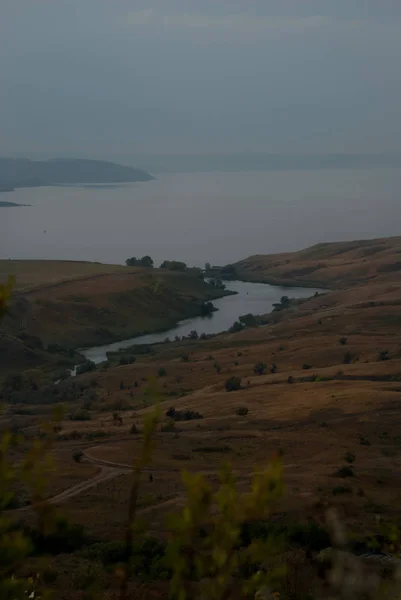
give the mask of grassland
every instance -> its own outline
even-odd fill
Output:
[[[138,356],[134,364],[99,370],[58,384],[53,403],[43,403],[38,389],[34,407],[21,401],[9,405],[0,422],[35,437],[40,423],[56,404],[64,404],[67,410],[54,446],[54,455],[61,466],[71,467],[73,451],[83,449],[85,462],[73,466],[75,479],[82,468],[114,469],[114,475],[59,500],[64,512],[75,522],[82,524],[91,535],[102,541],[120,539],[127,511],[130,469],[142,443],[142,417],[159,401],[163,416],[157,435],[152,464],[144,475],[139,511],[153,535],[165,535],[165,515],[183,505],[185,498],[179,471],[202,471],[214,486],[220,466],[230,461],[241,489],[246,489],[253,470],[265,464],[272,455],[282,454],[286,492],[275,518],[284,523],[313,521],[324,527],[328,507],[335,507],[347,528],[360,540],[378,529],[378,522],[400,522],[401,456],[401,344],[399,334],[401,319],[401,282],[399,278],[397,254],[401,251],[401,238],[358,243],[325,245],[294,254],[250,258],[236,266],[243,278],[267,279],[273,276],[294,283],[325,285],[333,291],[267,316],[269,325],[249,328],[234,334],[223,334],[207,340],[189,340],[157,345],[153,354]],[[304,554],[302,568],[309,582],[302,589],[305,597],[318,589],[317,576]],[[48,497],[57,496],[67,483],[60,481],[62,468],[49,479]],[[197,419],[172,421],[165,413],[172,407],[177,411],[199,413]],[[234,375],[242,380],[239,391],[226,392],[225,381]],[[316,273],[298,272],[317,262],[320,266]],[[264,374],[254,373],[255,363],[267,365]],[[85,411],[85,421],[70,418],[79,411]],[[120,282],[120,273],[109,276]]]
[[[134,268],[93,263],[54,261],[0,261],[0,281],[12,273],[16,278],[16,291],[8,318],[3,321],[3,331],[15,335],[22,330],[29,335],[38,337],[46,344],[57,344],[71,348],[102,344],[171,327],[180,319],[200,314],[201,303],[225,294],[195,276],[158,269]]]

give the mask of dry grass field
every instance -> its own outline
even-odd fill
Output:
[[[40,337],[45,344],[57,344],[71,348],[102,344],[171,327],[181,318],[199,315],[202,302],[224,294],[208,285],[202,279],[182,273],[165,270],[92,263],[60,261],[11,261],[0,261],[0,281],[5,280],[10,274],[16,277],[16,289],[10,314],[1,325],[4,331],[16,335],[23,329],[26,334]]]
[[[347,528],[358,540],[377,529],[378,520],[399,523],[401,501],[401,284],[398,271],[385,265],[398,264],[396,254],[401,251],[401,238],[348,245],[324,245],[321,256],[317,248],[275,259],[282,264],[272,268],[273,257],[254,257],[243,262],[243,277],[261,279],[279,271],[284,279],[283,259],[289,272],[312,259],[326,264],[325,274],[318,273],[312,283],[332,287],[332,291],[270,315],[266,326],[249,328],[235,334],[223,334],[207,340],[185,341],[156,345],[154,354],[139,356],[134,364],[98,370],[62,383],[58,400],[67,410],[52,451],[60,467],[49,480],[48,495],[74,523],[81,523],[90,534],[101,540],[120,539],[126,518],[131,477],[130,469],[142,447],[142,417],[159,403],[162,416],[151,463],[144,472],[138,512],[154,535],[165,536],[165,516],[185,503],[180,471],[202,472],[215,486],[221,466],[230,462],[240,488],[246,490],[254,470],[263,467],[272,456],[281,455],[286,492],[279,507],[279,518],[287,522],[314,520],[323,525],[328,507],[335,507]],[[2,418],[2,425],[20,420],[17,428],[34,436],[40,421],[50,414],[51,406],[38,403],[33,414],[20,416],[24,406],[9,406]],[[165,414],[170,408],[199,414],[191,420],[172,420]],[[225,382],[233,376],[240,378],[241,389],[226,392]],[[79,448],[84,454],[84,462],[75,464],[71,455]],[[71,420],[71,416],[84,409],[87,420]],[[265,363],[264,374],[254,373],[256,363]],[[67,388],[73,384],[77,393],[72,400]],[[70,489],[72,493],[56,497],[61,491]],[[92,281],[83,293],[91,293]],[[86,479],[88,486],[75,487]],[[121,275],[113,274],[115,282]]]

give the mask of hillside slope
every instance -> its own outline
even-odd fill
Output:
[[[253,255],[233,265],[239,278],[248,281],[257,281],[282,285],[296,285],[335,288],[346,288],[370,281],[391,280],[398,281],[401,269],[401,237],[332,243],[322,243],[297,252],[265,255]]]
[[[204,302],[225,294],[193,275],[165,270],[60,261],[0,261],[0,280],[10,274],[15,274],[17,282],[10,313],[2,326],[5,331],[14,335],[22,330],[27,334],[39,337],[46,344],[56,343],[72,348],[102,344],[172,327],[178,320],[200,314],[201,306]]]

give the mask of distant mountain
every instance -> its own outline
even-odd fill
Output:
[[[145,171],[105,161],[82,159],[55,159],[43,161],[35,161],[27,159],[0,158],[0,191],[8,191],[18,187],[33,187],[49,185],[74,184],[92,184],[134,182],[150,181],[154,178]]]

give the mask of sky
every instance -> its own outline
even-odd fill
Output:
[[[0,0],[0,155],[64,155],[113,157],[134,154],[157,154],[247,152],[401,152],[401,0]]]

